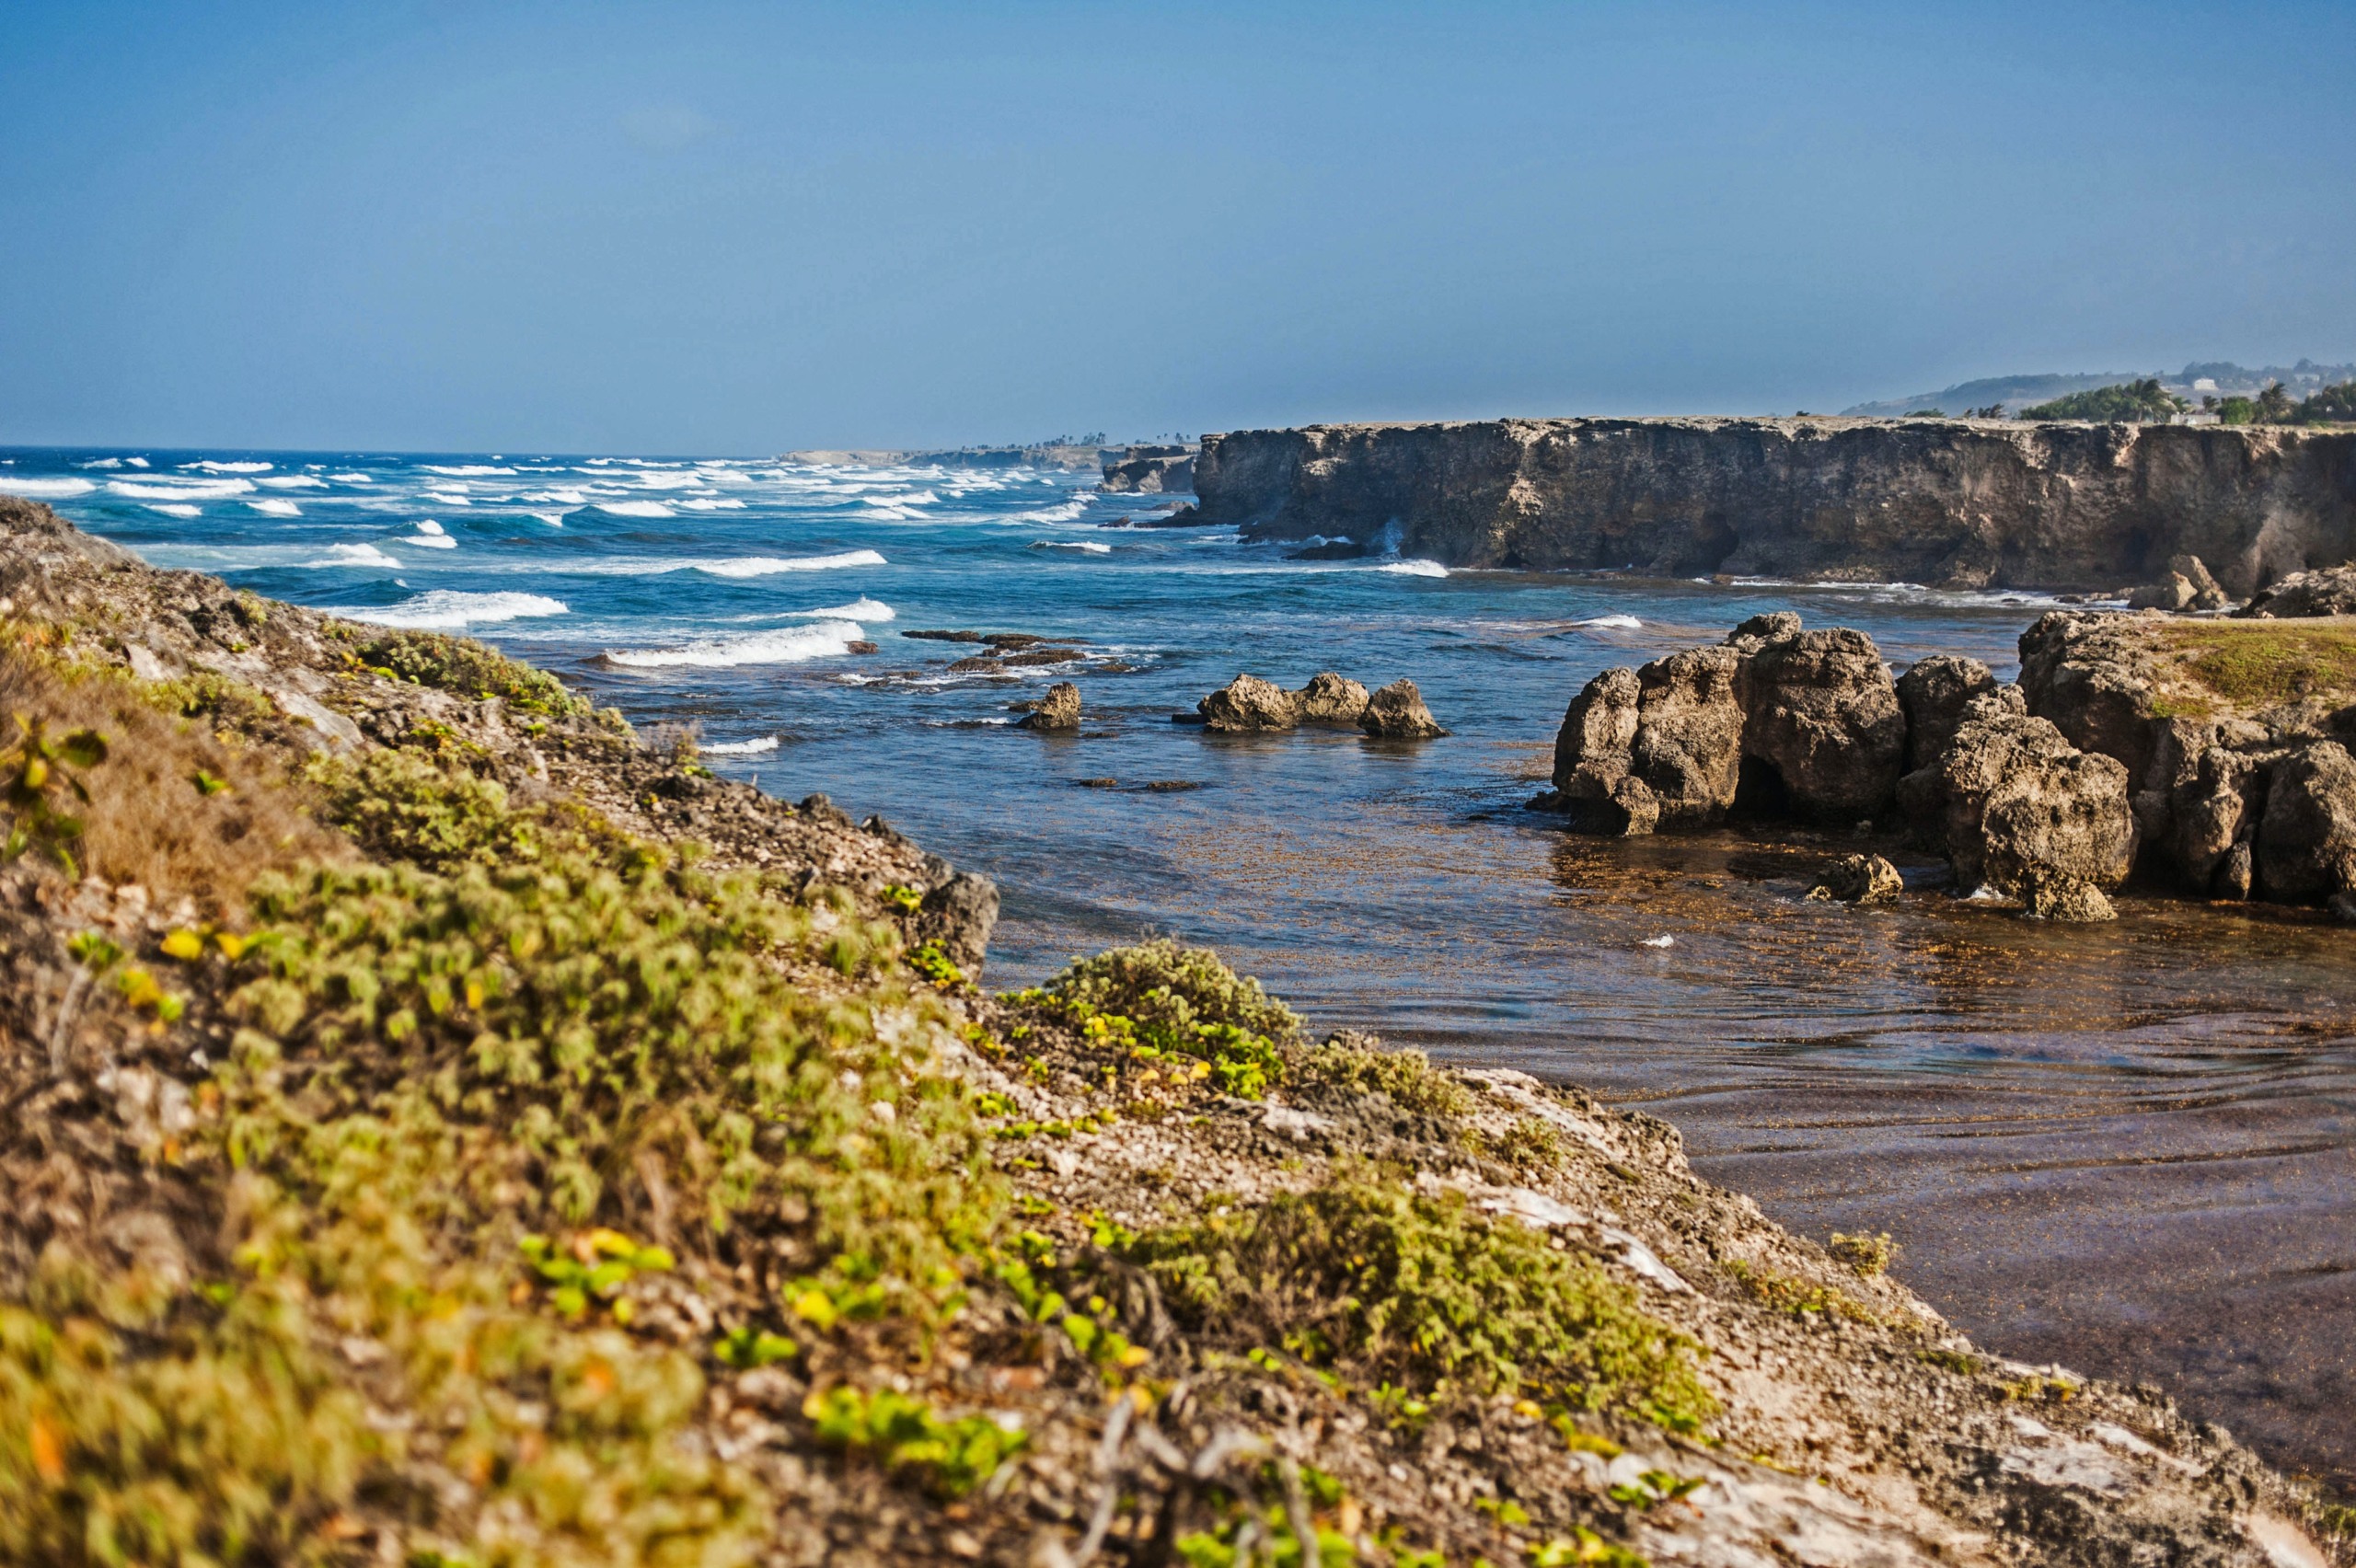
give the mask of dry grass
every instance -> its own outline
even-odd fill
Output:
[[[132,682],[104,674],[61,674],[32,653],[14,649],[0,652],[0,765],[13,791],[4,805],[10,833],[23,832],[20,853],[49,859],[69,872],[144,886],[160,898],[191,897],[214,919],[243,921],[246,892],[259,873],[301,861],[346,859],[348,844],[308,818],[271,763],[225,743],[199,721],[160,712]],[[47,775],[28,790],[28,768],[43,736],[52,750],[85,732],[100,738],[104,758],[92,761],[86,743],[30,771]]]

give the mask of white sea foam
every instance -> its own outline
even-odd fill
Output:
[[[798,663],[848,653],[849,642],[861,638],[861,628],[850,622],[827,621],[810,626],[780,628],[733,638],[706,640],[672,649],[611,651],[604,655],[606,663],[626,668],[727,668],[757,663]]]
[[[742,755],[761,754],[776,750],[780,744],[777,736],[769,735],[738,742],[714,743],[700,744],[699,749],[701,754],[710,755]]]
[[[422,465],[423,470],[430,473],[454,477],[500,476],[514,475],[519,470],[509,467],[483,465],[436,466]]]
[[[588,504],[589,499],[584,490],[573,488],[566,488],[526,492],[519,498],[526,502],[579,506]]]
[[[448,490],[435,490],[425,492],[426,497],[441,504],[456,506],[468,506],[472,504],[470,497],[463,492]]]
[[[202,508],[192,503],[181,502],[158,502],[147,504],[146,509],[162,514],[185,519],[192,519],[202,515]]]
[[[694,497],[679,501],[675,504],[686,510],[704,512],[745,509],[746,502],[740,499],[719,497]]]
[[[738,579],[750,578],[792,572],[888,564],[884,557],[873,549],[859,549],[824,556],[790,558],[752,557],[731,559],[690,561],[683,564],[711,575]]]
[[[98,487],[92,481],[75,478],[44,478],[0,475],[0,492],[29,499],[48,500],[70,498],[90,492]]]
[[[892,606],[869,597],[863,596],[850,604],[819,609],[791,612],[797,616],[805,617],[882,622],[896,619],[896,612]]]
[[[667,518],[676,516],[676,513],[671,506],[656,502],[627,502],[601,501],[595,503],[599,509],[612,515],[642,518]]]
[[[97,469],[115,469],[121,467],[121,459],[114,457],[107,457],[81,463],[75,466],[85,470]]]
[[[560,527],[564,525],[561,513],[531,513],[536,519],[554,527]]]
[[[693,489],[703,482],[700,476],[691,471],[662,469],[645,469],[635,475],[639,488],[646,490],[664,490]]]
[[[477,593],[439,589],[427,592],[391,606],[329,606],[329,613],[369,623],[414,629],[456,630],[474,625],[497,623],[520,618],[552,617],[568,613],[568,606],[560,601],[542,595],[517,592]]]
[[[1641,940],[1639,945],[1648,948],[1665,949],[1674,945],[1674,935],[1664,934],[1658,936]]]
[[[1078,496],[1061,505],[1017,513],[1004,520],[1010,523],[1057,523],[1076,520],[1087,511],[1090,502],[1085,496]]]
[[[1380,571],[1397,574],[1433,578],[1445,578],[1449,574],[1448,569],[1440,563],[1427,559],[1415,559],[1387,563],[1378,568]]]
[[[1592,628],[1634,629],[1640,628],[1643,623],[1637,617],[1623,614],[1611,614],[1574,623],[1579,627]]]
[[[261,514],[275,517],[299,517],[301,513],[298,504],[292,501],[276,498],[267,498],[257,501],[251,501],[245,503],[251,510]]]
[[[182,481],[110,481],[107,488],[110,493],[138,500],[195,501],[221,499],[252,492],[254,484],[244,478]]]
[[[281,490],[320,489],[327,488],[327,482],[315,476],[303,474],[260,478],[257,482],[265,487]]]
[[[349,471],[328,476],[334,481],[339,483],[368,485],[376,482],[372,475],[355,471]]]
[[[127,466],[136,468],[144,469],[150,467],[150,463],[148,459],[143,456],[132,456],[125,459]]]
[[[424,518],[416,524],[416,534],[398,541],[414,547],[445,549],[456,548],[457,541],[449,536],[437,520]]]
[[[304,562],[305,567],[316,568],[364,567],[399,570],[403,563],[370,544],[338,543],[329,547],[329,552],[327,557]]]
[[[1068,549],[1092,554],[1110,554],[1113,548],[1109,545],[1102,542],[1091,540],[1060,541],[1057,540],[1035,540],[1028,548],[1042,549]]]
[[[202,460],[197,462],[179,466],[184,470],[197,470],[217,474],[256,474],[271,471],[274,466],[271,463],[256,461],[237,461],[225,462],[211,460]]]

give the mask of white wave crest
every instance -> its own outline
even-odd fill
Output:
[[[710,755],[742,755],[761,754],[776,750],[780,744],[777,735],[761,737],[735,742],[704,744],[698,748],[701,754]]]
[[[848,605],[791,613],[803,617],[885,622],[896,619],[896,612],[892,606],[869,597],[862,597]]]
[[[584,490],[575,488],[566,488],[527,492],[519,498],[526,502],[577,506],[587,505],[589,499]]]
[[[502,476],[517,474],[517,469],[508,467],[483,465],[468,465],[447,466],[422,465],[424,471],[450,477]]]
[[[125,459],[127,466],[137,468],[144,469],[150,467],[150,460],[143,456],[132,456]]]
[[[86,470],[99,469],[115,469],[121,467],[121,459],[115,457],[107,457],[80,463],[76,467]]]
[[[138,500],[195,501],[221,499],[252,492],[254,484],[244,478],[169,482],[110,481],[107,488],[110,493]]]
[[[339,483],[366,485],[375,483],[374,476],[356,471],[348,471],[329,476],[330,479]]]
[[[271,471],[275,465],[268,462],[253,461],[229,461],[201,460],[194,463],[180,465],[182,470],[197,470],[217,474],[256,474]]]
[[[675,504],[686,510],[704,512],[726,510],[744,510],[746,504],[743,500],[734,498],[710,497],[694,497],[679,501]]]
[[[458,542],[449,536],[437,520],[422,519],[416,524],[416,533],[398,541],[415,547],[444,549],[455,549]]]
[[[391,606],[329,606],[328,612],[363,622],[412,629],[455,630],[479,624],[492,624],[514,619],[560,616],[568,613],[568,606],[560,601],[542,595],[517,592],[479,593],[437,589],[422,594]]]
[[[1109,554],[1113,548],[1109,544],[1091,540],[1061,541],[1034,540],[1028,548],[1039,549],[1056,548],[1075,550],[1091,554]]]
[[[339,543],[330,546],[328,557],[303,562],[306,568],[364,567],[399,570],[403,563],[370,544]]]
[[[281,490],[320,489],[327,488],[327,481],[314,476],[299,475],[275,476],[260,478],[257,482],[265,487]]]
[[[1396,574],[1433,578],[1445,578],[1449,574],[1448,569],[1440,563],[1426,559],[1416,559],[1386,563],[1378,568],[1380,571]]]
[[[560,527],[564,525],[561,513],[535,513],[530,514],[536,519],[554,527]]]
[[[1087,511],[1090,502],[1086,497],[1080,495],[1061,505],[1018,513],[1005,520],[1011,523],[1057,523],[1076,520]]]
[[[850,622],[828,621],[810,626],[782,628],[726,639],[705,640],[678,648],[607,652],[603,658],[610,664],[626,668],[727,668],[748,664],[805,662],[847,653],[849,642],[861,639],[861,628]]]
[[[75,478],[42,478],[0,475],[0,492],[29,499],[46,500],[69,498],[87,493],[98,488],[92,481]]]
[[[265,515],[276,517],[299,517],[301,513],[298,504],[293,501],[276,498],[267,498],[261,500],[247,502],[246,505],[254,512]]]
[[[148,504],[146,510],[166,515],[185,519],[192,519],[202,515],[202,508],[192,503],[181,502],[157,502]]]
[[[1643,624],[1637,617],[1623,614],[1610,614],[1574,623],[1578,627],[1590,628],[1639,629]]]
[[[446,489],[425,491],[426,498],[442,504],[458,506],[471,506],[471,500],[466,493]]]
[[[596,503],[599,509],[612,515],[644,518],[669,518],[676,514],[671,506],[656,502],[625,502],[601,501]]]

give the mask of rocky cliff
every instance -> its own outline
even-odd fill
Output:
[[[1334,425],[1207,435],[1195,470],[1202,521],[1238,525],[1253,539],[1346,536],[1458,565],[1545,570],[1629,570],[1676,576],[1720,572],[1831,581],[1908,581],[1953,586],[2102,590],[2154,579],[2177,554],[2199,555],[2237,595],[2289,572],[2356,557],[2356,431],[2020,423],[1951,420],[1749,419],[1522,420],[1404,425]]]

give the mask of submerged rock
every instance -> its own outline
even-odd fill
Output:
[[[1372,693],[1358,719],[1358,727],[1372,738],[1418,740],[1440,737],[1449,732],[1435,721],[1413,680],[1402,678]]]
[[[1369,700],[1368,689],[1361,684],[1333,672],[1320,672],[1294,696],[1295,708],[1299,722],[1357,725]]]
[[[1903,892],[1902,879],[1893,864],[1878,855],[1850,854],[1828,862],[1807,896],[1855,905],[1870,905],[1894,903]]]
[[[1020,722],[1019,727],[1034,731],[1069,732],[1079,730],[1081,715],[1081,699],[1078,686],[1068,682],[1060,682],[1050,686],[1044,696]]]
[[[1267,680],[1247,674],[1239,674],[1227,686],[1206,696],[1198,704],[1198,711],[1208,729],[1229,732],[1290,730],[1300,721],[1293,696]]]

